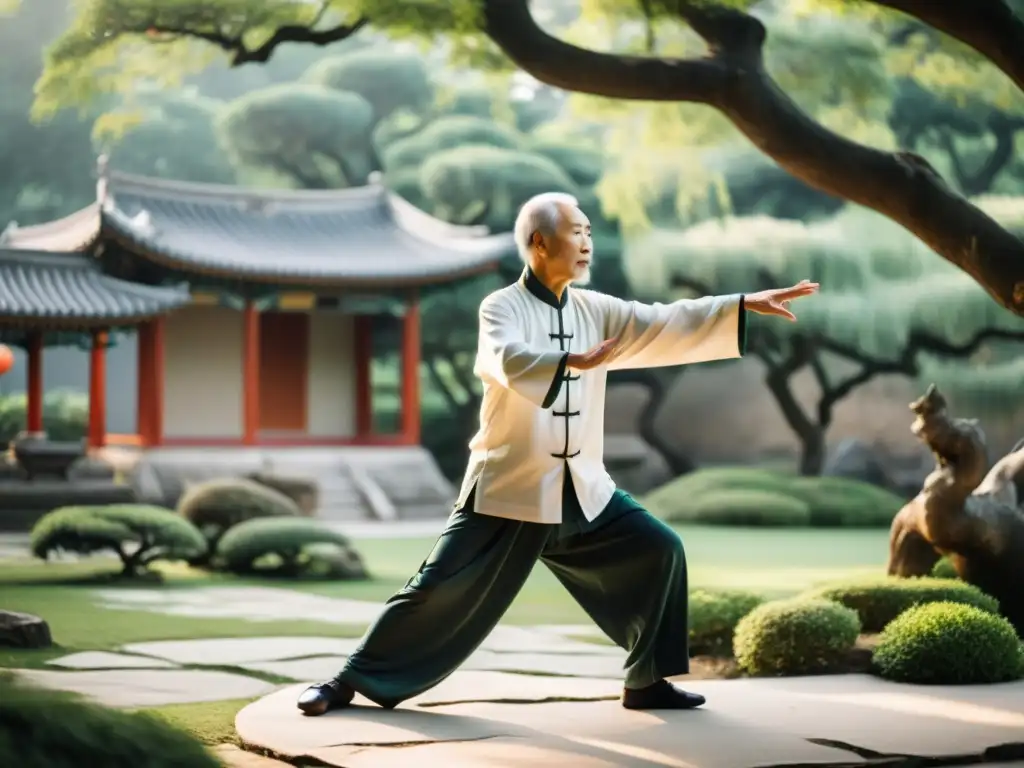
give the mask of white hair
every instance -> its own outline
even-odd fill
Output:
[[[515,222],[514,231],[514,239],[520,255],[524,262],[528,262],[529,255],[533,248],[532,239],[534,233],[539,232],[547,237],[555,233],[561,216],[558,205],[578,206],[580,202],[573,196],[565,193],[549,192],[536,195],[525,202],[520,209]]]

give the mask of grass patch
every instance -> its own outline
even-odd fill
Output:
[[[150,715],[180,729],[187,731],[204,744],[212,746],[229,743],[241,746],[234,725],[235,715],[255,699],[236,699],[223,701],[188,704],[177,704],[136,710]]]

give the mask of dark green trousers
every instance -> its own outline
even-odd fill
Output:
[[[618,490],[604,511],[592,522],[585,519],[569,479],[565,487],[562,524],[529,523],[472,513],[472,496],[463,509],[455,510],[427,559],[406,586],[387,601],[385,607],[337,678],[380,706],[393,706],[434,687],[458,668],[479,646],[504,615],[539,559],[547,566],[607,636],[628,652],[624,673],[627,688],[641,688],[662,678],[689,672],[687,610],[687,572],[683,545],[676,532],[648,513],[630,495]]]

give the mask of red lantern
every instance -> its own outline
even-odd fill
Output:
[[[14,356],[12,350],[7,345],[0,345],[0,376],[10,371],[14,364]]]

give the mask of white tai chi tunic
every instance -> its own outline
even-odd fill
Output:
[[[552,524],[561,523],[564,474],[568,468],[585,518],[593,521],[609,503],[616,488],[603,461],[606,377],[609,370],[679,365],[742,357],[746,330],[744,300],[741,294],[650,304],[628,301],[594,291],[568,287],[559,299],[527,268],[518,282],[487,295],[481,304],[478,348],[474,372],[483,383],[479,430],[470,442],[470,460],[455,508],[462,508],[475,488],[473,512],[528,522]],[[568,352],[583,353],[611,337],[619,342],[603,366],[586,371],[567,369]]]

